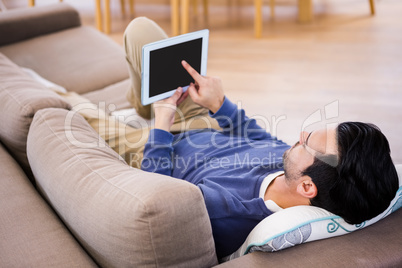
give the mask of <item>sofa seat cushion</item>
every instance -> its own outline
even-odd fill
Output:
[[[85,252],[34,188],[22,170],[12,157],[7,152],[4,147],[0,143],[0,253],[0,267],[96,267],[93,261]]]
[[[108,114],[115,111],[130,108],[132,107],[126,98],[127,92],[130,88],[131,84],[130,79],[127,79],[99,90],[89,92],[82,95],[86,98],[103,109],[103,110],[107,111]]]
[[[17,160],[29,175],[30,171],[26,154],[26,143],[28,131],[34,115],[40,109],[51,107],[70,109],[70,105],[62,98],[54,92],[44,87],[27,74],[18,66],[12,62],[6,57],[0,53],[0,120],[1,124],[0,131],[0,140]]]
[[[36,180],[37,187],[53,207],[70,230],[101,267],[210,267],[217,262],[210,223],[201,191],[195,186],[187,182],[133,168],[127,165],[116,152],[110,148],[78,113],[61,109],[45,109],[36,113],[28,136],[27,150],[29,161]]]
[[[68,91],[73,91],[80,94],[100,89],[128,78],[127,64],[123,50],[120,46],[105,35],[90,27],[83,26],[72,28],[54,33],[37,37],[13,44],[0,47],[0,52],[4,54],[18,65],[24,67],[32,69],[44,78],[63,87]]]

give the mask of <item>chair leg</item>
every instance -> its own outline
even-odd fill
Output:
[[[192,16],[198,16],[198,2],[199,1],[195,0],[190,1],[192,2],[193,9],[193,13],[194,15]]]
[[[110,0],[105,0],[105,33],[108,34],[111,32],[111,15],[110,4]]]
[[[204,18],[206,22],[209,16],[208,0],[203,0],[203,6]]]
[[[123,16],[125,16],[125,0],[120,0],[121,10]]]
[[[188,33],[189,29],[189,10],[190,0],[182,0],[180,1],[181,7],[181,34],[183,34]]]
[[[254,28],[255,37],[257,38],[261,38],[262,32],[262,0],[254,0],[255,9]]]
[[[298,20],[299,20],[300,23],[304,23],[311,22],[313,18],[313,9],[312,0],[298,0],[299,16]]]
[[[180,16],[179,9],[179,0],[171,0],[171,22],[172,32],[172,36],[176,36],[179,35],[179,26],[180,28],[179,22],[180,18],[178,17]]]
[[[102,32],[103,31],[102,18],[102,13],[101,2],[100,0],[96,0],[96,10],[95,17],[97,28],[98,30]]]
[[[134,0],[129,0],[130,8],[130,15],[133,16],[134,16],[135,11],[134,6]]]
[[[375,15],[375,7],[374,0],[369,0],[370,6],[371,15]]]
[[[275,0],[270,0],[270,6],[271,18],[273,19],[275,16]]]

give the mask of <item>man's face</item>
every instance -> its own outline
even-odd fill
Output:
[[[332,154],[337,155],[337,149],[336,128],[330,128],[328,129],[321,129],[310,132],[301,132],[300,135],[299,141],[284,153],[283,157],[284,161],[284,169],[286,178],[290,180],[296,180],[301,177],[301,173],[308,167],[314,163],[314,157],[320,158],[319,157],[324,154]]]

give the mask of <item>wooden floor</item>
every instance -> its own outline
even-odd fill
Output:
[[[376,0],[377,15],[370,16],[368,0],[314,0],[314,21],[310,24],[300,24],[296,23],[297,11],[296,0],[277,0],[276,17],[272,20],[268,6],[264,8],[263,38],[258,40],[253,37],[253,12],[252,1],[246,1],[239,7],[236,0],[231,7],[224,5],[211,5],[208,21],[203,20],[202,12],[191,20],[191,30],[210,28],[210,40],[208,70],[208,75],[222,77],[227,96],[246,110],[250,117],[255,117],[280,139],[293,144],[298,138],[300,131],[306,127],[310,130],[317,127],[350,120],[368,122],[378,125],[389,139],[393,158],[395,163],[402,165],[402,0]],[[170,14],[169,1],[144,1],[137,1],[136,16],[146,16],[156,21],[170,35]],[[128,15],[124,18],[120,11],[119,1],[115,0],[112,3],[112,17],[113,21],[111,38],[121,45],[123,31],[131,19]],[[81,13],[84,25],[94,25],[94,1],[64,0],[77,8]],[[26,5],[26,1],[17,0],[2,0],[10,6]],[[56,0],[37,0],[38,5],[47,4]]]

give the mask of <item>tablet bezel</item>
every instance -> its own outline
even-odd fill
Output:
[[[207,29],[202,30],[169,38],[165,39],[155,42],[144,45],[142,49],[142,72],[141,79],[142,77],[141,86],[141,102],[144,106],[169,97],[173,95],[177,88],[171,90],[161,94],[154,96],[150,97],[149,95],[150,59],[150,55],[152,51],[163,48],[178,44],[189,41],[197,39],[202,38],[201,64],[200,69],[200,74],[204,76],[206,75],[207,67],[208,50],[209,34],[209,30]],[[183,87],[183,93],[187,90],[188,86]]]

